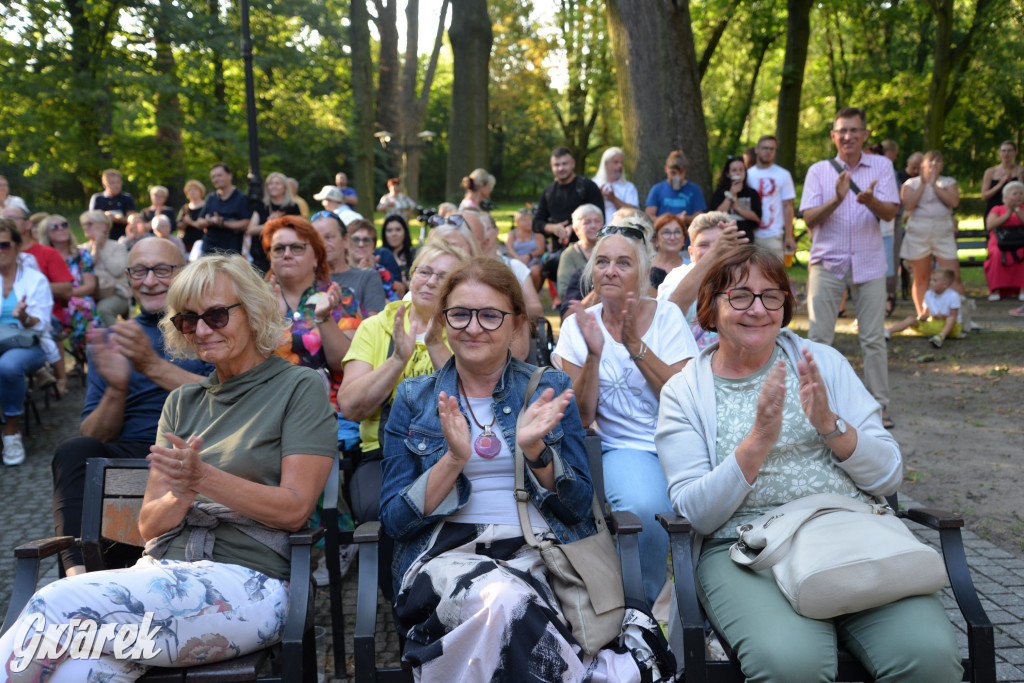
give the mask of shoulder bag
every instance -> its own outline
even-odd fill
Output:
[[[559,544],[549,540],[538,540],[533,532],[528,512],[529,493],[525,487],[525,456],[517,441],[515,445],[515,493],[519,518],[526,543],[539,551],[547,569],[550,584],[560,604],[562,614],[572,631],[573,635],[587,654],[593,654],[618,637],[623,625],[625,601],[621,568],[615,543],[608,529],[595,494],[592,500],[592,515],[598,533],[571,543]],[[531,377],[517,422],[517,434],[528,403],[538,387],[545,368],[539,366]]]
[[[39,343],[39,332],[31,329],[25,329],[12,325],[2,325],[0,328],[0,355],[11,349],[18,348],[29,348]]]
[[[1007,256],[1010,255],[1016,263],[1021,263],[1024,259],[1020,252],[1024,247],[1024,226],[1006,226],[1005,225],[994,228],[998,248],[1002,253],[1001,262],[1003,266],[1007,266],[1014,265],[1007,262]]]
[[[756,571],[771,568],[778,586],[797,613],[810,618],[824,619],[877,607],[907,597],[934,593],[945,585],[946,575],[942,558],[935,550],[920,542],[887,505],[865,503],[840,494],[816,494],[787,503],[749,523],[737,527],[740,539],[729,549],[732,561]],[[757,552],[752,558],[746,553],[749,549]]]

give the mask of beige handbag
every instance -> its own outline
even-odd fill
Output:
[[[549,582],[560,604],[562,614],[576,639],[587,654],[593,654],[618,637],[622,627],[625,601],[621,568],[615,543],[607,527],[595,494],[592,500],[592,514],[597,530],[596,534],[572,543],[559,544],[549,540],[538,540],[533,532],[528,511],[529,494],[525,487],[526,458],[517,442],[515,448],[515,493],[520,522],[526,543],[540,552],[549,576]],[[517,432],[527,405],[538,387],[544,368],[540,366],[533,374],[527,388],[523,406],[517,420]]]
[[[740,538],[730,549],[731,560],[756,571],[771,568],[780,589],[797,613],[814,619],[826,619],[887,604],[909,596],[931,594],[945,586],[946,575],[942,558],[935,550],[920,542],[887,505],[865,503],[840,494],[816,494],[785,504],[749,523],[736,527]],[[752,558],[746,550],[759,551]]]

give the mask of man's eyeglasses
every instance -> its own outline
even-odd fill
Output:
[[[600,230],[597,234],[598,239],[614,234],[620,234],[626,237],[646,243],[646,236],[642,229],[630,226],[625,226],[607,225]]]
[[[304,254],[309,243],[299,242],[298,243],[282,244],[278,244],[271,247],[271,253],[275,256],[283,256],[289,249],[294,256],[300,256]]]
[[[66,220],[65,222],[54,223],[50,225],[48,229],[52,232],[62,229],[66,229],[65,230],[69,228],[69,224]]]
[[[434,277],[436,276],[439,282],[444,280],[449,273],[432,270],[426,267],[422,267],[415,270],[413,277],[418,277],[428,282]]]
[[[856,135],[863,132],[867,130],[866,128],[863,127],[859,128],[853,128],[833,129],[832,133],[835,133],[840,136]]]
[[[151,271],[157,278],[164,279],[171,277],[175,270],[182,266],[166,264],[159,264],[153,267],[149,267],[142,265],[138,265],[126,268],[127,275],[133,280],[140,281],[145,279]]]
[[[201,314],[191,313],[180,313],[171,317],[171,322],[178,331],[184,334],[195,334],[200,319],[212,330],[217,330],[226,326],[229,321],[229,313],[230,309],[240,306],[240,302],[224,307],[213,307]]]
[[[445,216],[435,215],[430,217],[427,221],[427,225],[432,228],[435,228],[447,224],[457,227],[463,226],[466,222],[465,216],[456,214],[454,215]]]
[[[448,325],[454,329],[459,330],[467,328],[475,315],[478,323],[483,330],[490,331],[500,329],[505,317],[510,313],[494,308],[482,308],[450,307],[443,311]]]
[[[748,309],[752,306],[755,299],[760,299],[764,308],[771,311],[778,310],[784,306],[788,292],[781,289],[767,289],[757,295],[748,289],[740,288],[719,293],[726,295],[730,306],[735,310],[743,311]]]

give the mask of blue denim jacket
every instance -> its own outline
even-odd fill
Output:
[[[450,396],[459,395],[454,357],[442,368],[431,375],[408,378],[400,385],[386,426],[383,447],[383,477],[380,518],[385,532],[396,540],[392,568],[395,583],[399,583],[406,570],[425,548],[436,525],[467,504],[472,486],[465,474],[460,474],[453,489],[429,516],[423,512],[429,470],[449,449],[442,431],[437,407],[439,392],[444,391]],[[593,489],[584,439],[585,434],[574,398],[565,411],[562,421],[543,439],[554,451],[555,492],[543,488],[526,465],[525,483],[533,503],[561,542],[571,542],[597,533],[590,513]],[[514,448],[516,420],[524,403],[526,388],[535,367],[512,357],[506,366],[493,394],[492,410],[506,442]],[[557,395],[572,385],[569,376],[550,367],[545,372],[533,400],[547,387],[553,387]],[[460,403],[460,410],[466,415],[465,407]]]

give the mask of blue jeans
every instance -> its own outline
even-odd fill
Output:
[[[613,510],[625,510],[635,513],[643,523],[643,530],[639,535],[639,546],[645,596],[649,606],[653,605],[665,581],[668,550],[668,536],[655,519],[656,514],[670,511],[672,507],[667,494],[667,481],[656,452],[631,449],[613,449],[603,451],[602,458],[605,492],[606,498]]]
[[[26,374],[35,371],[44,365],[45,361],[44,353],[40,346],[36,345],[28,348],[12,348],[0,355],[0,407],[3,411],[4,416],[20,416],[23,411],[26,389]]]

